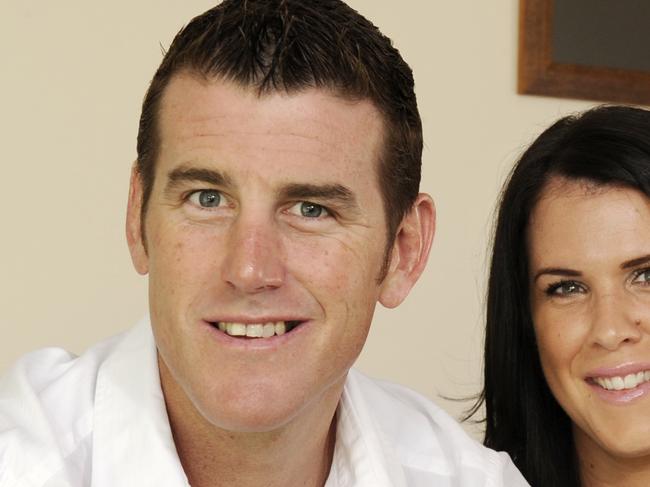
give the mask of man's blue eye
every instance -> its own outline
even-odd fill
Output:
[[[304,217],[313,218],[317,218],[327,211],[322,206],[312,203],[306,202],[302,202],[300,207],[301,215]]]
[[[209,208],[217,207],[220,205],[222,197],[218,191],[214,190],[200,190],[202,191],[197,191],[191,194],[189,199],[195,204],[202,207]]]

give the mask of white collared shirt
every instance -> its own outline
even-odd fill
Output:
[[[189,487],[188,482],[177,455],[169,425],[159,380],[155,345],[148,321],[144,321],[129,332],[96,345],[77,358],[60,349],[45,349],[26,355],[0,380],[0,487]],[[332,468],[325,487],[499,487],[528,486],[506,454],[488,450],[470,438],[455,421],[439,408],[414,392],[396,385],[374,381],[355,371],[350,371],[337,412],[337,436]]]

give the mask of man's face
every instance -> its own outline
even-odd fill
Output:
[[[180,390],[196,410],[213,425],[232,431],[266,431],[283,425],[326,398],[338,398],[346,373],[364,345],[376,302],[381,299],[386,280],[378,282],[386,244],[386,223],[376,173],[384,136],[380,112],[368,101],[351,102],[314,88],[294,95],[275,93],[259,98],[254,92],[223,81],[207,81],[186,74],[174,76],[166,90],[159,115],[160,147],[154,184],[146,216],[146,253],[140,235],[129,241],[137,270],[148,273],[151,320],[159,352],[163,388]],[[130,204],[130,228],[137,228],[139,181],[135,177]]]

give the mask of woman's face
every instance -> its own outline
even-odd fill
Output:
[[[611,186],[596,186],[587,182],[555,178],[547,187],[532,214],[528,233],[532,313],[543,371],[552,393],[574,422],[574,434],[579,453],[586,449],[597,456],[632,458],[650,454],[650,199],[636,190]]]

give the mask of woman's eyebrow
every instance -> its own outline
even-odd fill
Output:
[[[650,254],[644,256],[629,260],[621,264],[621,269],[626,269],[638,266],[650,262]]]
[[[551,267],[547,268],[543,268],[537,271],[534,277],[534,282],[543,275],[551,275],[569,277],[578,277],[583,274],[579,271],[575,270],[566,268],[554,268]]]
[[[571,277],[578,277],[582,275],[582,273],[575,270],[563,268],[542,268],[535,274],[534,281],[544,274]],[[627,269],[639,266],[650,262],[650,254],[623,262],[620,266],[621,269]]]

